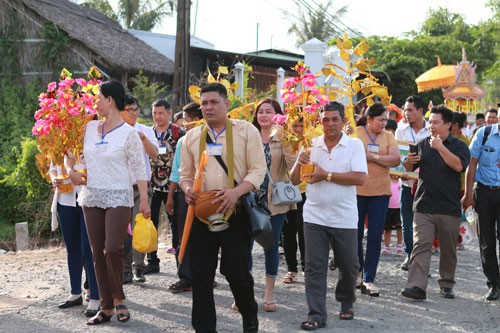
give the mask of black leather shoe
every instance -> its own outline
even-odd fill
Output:
[[[146,282],[146,278],[145,278],[143,270],[139,269],[136,269],[134,272],[133,277],[133,281],[136,283],[142,283]]]
[[[83,301],[83,299],[80,295],[80,297],[73,301],[70,301],[68,300],[58,305],[59,310],[60,309],[64,309],[76,306],[78,306],[82,305]]]
[[[409,267],[409,261],[410,261],[409,257],[406,257],[404,261],[401,265],[401,269],[405,271],[408,271]]]
[[[403,289],[401,293],[402,293],[403,296],[414,299],[419,300],[425,300],[426,298],[426,292],[420,288],[415,286],[411,287],[408,287]]]
[[[489,290],[487,294],[486,295],[486,300],[490,301],[497,300],[498,300],[500,295],[499,294],[499,287],[497,286],[492,286]]]
[[[123,283],[124,284],[128,284],[132,282],[133,280],[133,276],[132,272],[124,272]]]
[[[440,294],[443,298],[452,299],[455,297],[455,294],[452,288],[445,287],[441,287],[440,290]]]
[[[246,333],[256,333],[258,332],[259,324],[258,320],[257,315],[256,315],[247,319],[243,318],[243,332]]]

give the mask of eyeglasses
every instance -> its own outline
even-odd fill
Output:
[[[125,108],[125,111],[129,113],[130,114],[136,113],[139,112],[139,108],[137,107],[133,108],[135,107],[127,107],[129,108]]]

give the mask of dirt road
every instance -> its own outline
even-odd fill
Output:
[[[175,280],[175,259],[163,249],[159,251],[161,260],[161,274],[147,275],[147,282],[142,285],[134,284],[125,286],[127,302],[132,314],[131,321],[122,325],[113,317],[112,322],[98,327],[85,326],[84,306],[63,310],[57,309],[57,304],[65,299],[70,292],[65,250],[59,247],[17,253],[9,252],[0,255],[0,332],[168,332],[190,332],[191,293],[171,294],[166,287]],[[318,332],[499,332],[500,302],[485,302],[484,295],[487,291],[480,263],[477,242],[476,240],[459,253],[459,262],[457,272],[456,299],[450,300],[439,297],[437,281],[437,256],[433,256],[427,302],[408,301],[399,294],[404,285],[407,273],[399,269],[403,257],[394,255],[382,256],[376,281],[381,290],[381,296],[375,299],[360,294],[355,305],[355,321],[342,321],[338,319],[339,305],[333,297],[338,271],[329,271],[327,307],[329,311],[328,327]],[[259,316],[261,332],[297,332],[301,322],[306,319],[307,307],[304,292],[303,276],[296,283],[289,285],[278,283],[275,295],[280,305],[276,313],[267,313],[259,309]],[[230,306],[233,300],[227,283],[219,273],[216,278],[219,284],[215,291],[219,332],[241,332],[240,314],[231,310]],[[256,297],[261,307],[264,290],[264,258],[262,250],[256,247],[254,251],[254,272]],[[286,267],[281,255],[279,277],[284,276]]]

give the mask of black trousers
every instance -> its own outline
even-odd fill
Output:
[[[286,219],[282,229],[283,239],[283,245],[286,263],[289,272],[298,272],[297,249],[299,249],[300,255],[300,263],[302,271],[303,272],[305,268],[305,248],[303,222],[303,207],[306,198],[304,193],[302,193],[302,201],[297,204],[297,210],[291,210],[287,212]]]
[[[487,283],[488,287],[496,286],[500,286],[500,275],[496,249],[497,245],[497,239],[500,243],[500,190],[492,190],[486,187],[477,184],[474,190],[475,208],[478,214],[479,221],[478,230],[481,258],[483,271],[487,279]]]
[[[213,290],[213,283],[218,262],[219,247],[221,250],[221,262],[220,271],[225,277],[228,282],[238,308],[244,319],[257,316],[257,304],[254,297],[254,281],[248,270],[248,266],[250,239],[249,225],[247,216],[243,211],[239,211],[229,219],[230,227],[222,232],[209,232],[207,225],[195,218],[193,224],[188,246],[190,251],[191,265],[193,306],[192,311],[192,325],[196,332],[216,332],[216,315]]]

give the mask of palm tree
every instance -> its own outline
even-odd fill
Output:
[[[150,31],[160,22],[163,17],[172,15],[174,10],[174,0],[118,0],[118,10],[114,11],[108,0],[87,0],[80,5],[88,8],[92,8],[98,10],[111,19],[121,24],[123,28]]]
[[[299,0],[293,0],[298,9],[298,17],[285,11],[285,15],[292,18],[293,23],[287,32],[290,34],[294,33],[297,38],[296,46],[298,47],[312,38],[316,38],[324,42],[327,42],[336,37],[340,37],[343,33],[338,26],[341,18],[347,11],[347,5],[340,8],[334,14],[330,14],[329,12],[332,5],[332,0],[330,0],[325,4],[319,4],[316,9],[312,8],[309,1]],[[304,13],[303,7],[305,7],[305,11]]]

